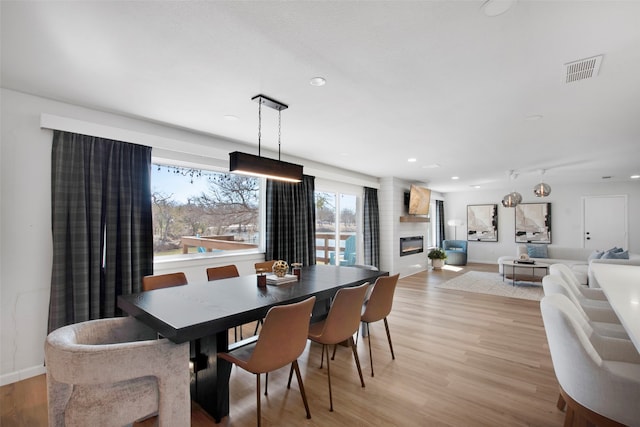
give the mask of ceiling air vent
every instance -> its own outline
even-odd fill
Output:
[[[565,66],[566,74],[565,83],[569,83],[581,80],[597,77],[603,56],[599,55],[594,57],[584,59],[564,64]]]

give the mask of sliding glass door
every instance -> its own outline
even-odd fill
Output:
[[[359,225],[360,210],[357,195],[325,191],[316,191],[315,195],[316,211],[316,260],[317,264],[350,265],[356,264],[361,257],[358,250],[360,238]]]

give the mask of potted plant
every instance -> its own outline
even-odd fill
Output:
[[[444,261],[447,257],[445,251],[441,248],[434,248],[429,251],[427,255],[431,262],[434,269],[440,269],[444,266]]]

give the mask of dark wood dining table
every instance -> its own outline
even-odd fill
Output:
[[[190,341],[195,343],[195,374],[192,378],[191,394],[193,399],[218,422],[229,413],[229,379],[231,366],[227,361],[217,359],[217,353],[227,351],[234,347],[228,340],[228,329],[262,319],[271,307],[301,301],[313,295],[316,299],[311,321],[321,320],[328,311],[331,299],[340,288],[358,285],[365,282],[374,283],[378,277],[389,273],[363,268],[326,265],[303,266],[299,281],[276,286],[258,287],[256,275],[251,275],[208,282],[203,282],[127,295],[118,296],[118,306],[125,312],[146,324],[168,339],[177,343]]]

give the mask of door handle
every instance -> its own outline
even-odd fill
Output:
[[[586,240],[590,240],[590,237],[587,237]]]

